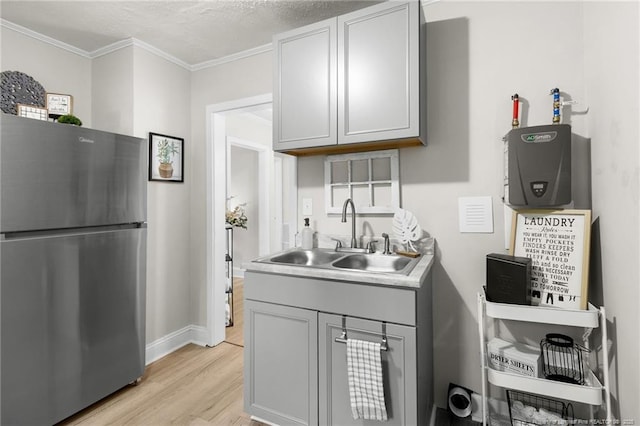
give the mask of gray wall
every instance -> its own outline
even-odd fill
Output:
[[[146,344],[158,341],[175,332],[189,328],[198,321],[194,318],[191,295],[190,202],[190,188],[192,180],[190,162],[192,149],[190,139],[190,72],[140,48],[131,46],[94,59],[89,59],[28,37],[2,26],[2,70],[18,70],[30,75],[44,86],[45,90],[72,94],[74,101],[74,112],[83,122],[83,126],[147,138],[150,131],[185,138],[185,184],[154,182],[148,183],[147,317]]]
[[[640,92],[639,2],[616,3],[594,2],[584,4],[584,46],[585,102],[589,106],[587,135],[591,138],[591,146],[593,201],[593,216],[600,219],[593,238],[599,242],[592,255],[592,280],[593,290],[590,295],[593,303],[603,303],[606,307],[612,354],[611,376],[615,403],[620,405],[620,420],[631,419],[640,423],[640,318],[639,314],[640,290],[640,179],[640,139],[639,122],[640,112],[638,96]]]
[[[192,72],[191,81],[191,135],[194,146],[191,154],[192,162],[193,184],[191,188],[191,256],[192,302],[194,321],[201,325],[206,324],[206,207],[206,162],[206,106],[271,93],[272,89],[272,68],[270,51],[214,67]]]
[[[80,118],[86,127],[92,127],[92,92],[91,77],[92,61],[88,58],[60,49],[25,36],[2,26],[0,30],[1,51],[0,56],[0,71],[18,71],[28,74],[41,84],[46,91],[73,95],[73,114]]]
[[[236,197],[229,201],[231,207],[241,203],[247,203],[245,211],[248,218],[247,229],[234,228],[234,251],[233,255],[235,276],[243,276],[242,264],[256,258],[260,255],[259,248],[260,226],[266,226],[260,222],[259,214],[271,214],[263,211],[264,207],[259,205],[259,154],[258,147],[271,150],[272,132],[270,122],[250,113],[242,112],[226,114],[226,132],[227,138],[239,138],[240,143],[251,144],[251,148],[233,146],[230,152],[230,170],[226,171],[230,178],[227,184],[227,195]]]
[[[517,92],[524,99],[522,125],[550,124],[552,116],[550,89],[556,86],[579,102],[574,111],[590,110],[587,114],[565,115],[564,120],[571,123],[574,133],[592,141],[593,218],[599,217],[602,264],[593,286],[607,307],[610,336],[615,336],[612,367],[614,403],[620,403],[620,417],[640,419],[638,400],[640,384],[638,333],[639,274],[638,165],[638,3],[564,2],[547,3],[501,2],[487,8],[487,2],[437,2],[424,7],[427,23],[428,146],[400,150],[401,206],[415,213],[423,229],[436,238],[438,247],[434,278],[435,393],[437,405],[444,406],[447,386],[450,381],[481,391],[479,348],[477,333],[476,295],[485,281],[485,254],[505,251],[504,212],[502,204],[503,136],[511,127],[511,95]],[[492,196],[495,228],[494,234],[461,234],[458,229],[458,198],[464,196]],[[309,196],[315,206],[324,206],[323,157],[300,157],[298,201]],[[316,209],[312,219],[318,232],[349,235],[350,223],[342,224],[339,217],[329,217]],[[360,234],[391,232],[391,217],[360,216],[356,224]]]
[[[550,88],[557,87],[581,103],[574,110],[588,109],[588,113],[569,116],[575,133],[590,141],[594,218],[598,218],[596,264],[592,272],[593,300],[606,304],[612,358],[611,367],[614,400],[619,418],[640,420],[639,313],[640,250],[638,120],[638,38],[639,11],[637,2],[433,2],[424,7],[428,33],[429,146],[401,150],[402,206],[416,214],[422,227],[439,241],[434,279],[436,402],[442,407],[448,381],[480,390],[480,379],[475,297],[484,281],[484,257],[486,253],[504,250],[502,195],[502,136],[510,129],[510,95],[516,92],[525,98],[523,126],[550,123],[551,112]],[[155,248],[149,258],[150,280],[158,292],[150,295],[148,342],[190,325],[206,325],[205,190],[206,106],[272,92],[271,52],[188,73],[167,62],[133,50],[131,77],[135,90],[130,106],[134,121],[128,123],[126,118],[109,119],[144,137],[149,130],[185,137],[187,159],[185,185],[150,184],[150,219],[158,230],[172,230],[149,238]],[[38,42],[2,27],[2,68],[27,72],[48,88],[74,95],[76,110],[87,126],[110,113],[99,108],[98,91],[92,94],[91,67],[99,63]],[[315,229],[320,232],[349,231],[349,225],[321,214],[323,200],[322,157],[300,158],[298,171],[299,197],[313,197]],[[457,198],[487,194],[493,197],[495,233],[491,234],[459,234],[457,220]],[[377,234],[390,231],[390,217],[357,218],[360,231],[367,222]],[[142,80],[160,67],[160,74],[146,83]],[[174,93],[166,81],[179,81]],[[42,58],[56,67],[43,67]],[[178,108],[171,97],[178,96]]]
[[[148,182],[148,216],[149,228],[148,239],[147,298],[147,342],[154,342],[173,332],[190,328],[194,321],[191,300],[191,265],[190,228],[191,190],[195,177],[192,170],[190,153],[194,150],[190,135],[190,72],[141,48],[134,47],[133,83],[134,103],[134,135],[148,138],[148,131],[184,138],[184,183]]]

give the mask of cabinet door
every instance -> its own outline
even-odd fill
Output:
[[[338,144],[416,137],[419,136],[419,80],[420,2],[412,1],[405,3],[388,2],[338,17]]]
[[[317,374],[317,312],[298,308],[246,300],[244,308],[244,334],[245,338],[244,359],[244,408],[247,413],[277,424],[288,425],[318,425]]]
[[[273,127],[274,131],[273,148],[277,151],[299,148],[336,144],[337,137],[336,56],[336,19],[334,18],[274,36],[273,43],[275,52]]]
[[[381,423],[374,421],[354,420],[351,413],[347,371],[346,343],[335,342],[335,338],[342,334],[342,316],[320,313],[318,322],[319,329],[319,420],[321,425],[375,425]],[[389,350],[381,352],[385,398],[388,417],[387,425],[418,425],[417,410],[416,331],[415,327],[387,324],[386,329]],[[377,342],[381,341],[382,329],[382,322],[347,317],[346,323],[348,338],[365,340]]]

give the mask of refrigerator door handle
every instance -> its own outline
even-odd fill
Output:
[[[53,229],[28,231],[10,232],[5,232],[0,234],[0,241],[4,241],[20,239],[42,238],[51,237],[74,235],[92,234],[99,233],[134,229],[147,228],[147,222],[132,222],[134,223],[88,227]]]

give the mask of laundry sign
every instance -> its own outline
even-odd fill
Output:
[[[571,309],[587,309],[587,296],[591,219],[591,210],[525,210],[514,212],[511,236],[511,255],[532,258],[531,287],[532,305],[540,305]]]

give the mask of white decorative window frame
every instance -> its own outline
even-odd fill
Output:
[[[387,150],[357,153],[334,155],[326,156],[324,168],[325,180],[325,210],[327,214],[341,214],[344,200],[341,200],[337,203],[333,203],[333,188],[340,186],[348,188],[349,198],[353,198],[353,186],[368,186],[369,201],[368,205],[355,205],[357,214],[394,214],[396,209],[400,207],[399,172],[399,152],[397,149]],[[380,158],[389,158],[390,168],[390,179],[378,180],[373,180],[373,165],[372,160]],[[368,167],[369,179],[365,181],[352,182],[352,161],[368,160]],[[375,185],[386,185],[390,185],[390,205],[373,205]],[[347,182],[332,183],[332,172],[331,165],[335,162],[344,162],[347,161],[347,170],[348,178]]]

